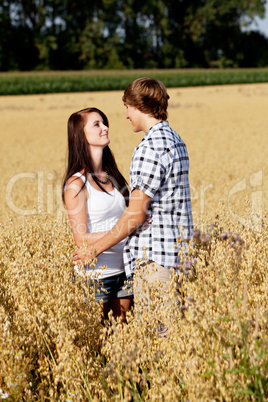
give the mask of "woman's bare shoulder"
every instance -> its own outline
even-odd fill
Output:
[[[69,178],[66,183],[66,187],[71,185],[72,187],[75,186],[81,186],[79,187],[83,186],[84,182],[84,180],[83,180],[85,178],[84,175],[80,172],[77,173],[80,174],[82,176],[78,176],[77,174],[74,175]],[[80,177],[83,176],[83,178],[82,180],[82,177]]]
[[[65,188],[65,200],[70,199],[68,198],[72,199],[74,197],[76,198],[77,196],[81,197],[85,197],[87,200],[89,195],[86,186],[84,186],[84,181],[81,177],[77,176],[72,176],[67,180]]]

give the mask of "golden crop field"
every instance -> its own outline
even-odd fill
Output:
[[[71,252],[74,246],[61,199],[61,184],[65,167],[67,146],[67,120],[72,112],[92,105],[103,110],[109,118],[111,146],[121,171],[127,178],[133,150],[142,138],[142,133],[132,133],[130,122],[126,121],[121,91],[106,92],[0,97],[1,172],[0,255],[0,394],[10,400],[136,401],[141,400],[165,401],[182,400],[196,401],[268,400],[268,232],[267,228],[268,192],[268,130],[267,122],[268,84],[236,85],[169,89],[169,123],[186,142],[190,160],[190,178],[194,224],[201,234],[197,235],[191,268],[182,274],[183,292],[180,309],[162,312],[164,321],[172,322],[168,339],[159,339],[154,335],[159,313],[157,309],[159,294],[155,294],[155,301],[150,318],[137,319],[131,312],[128,325],[122,326],[111,318],[109,324],[102,326],[100,310],[86,288],[87,303],[81,290],[72,280]]]
[[[220,86],[170,89],[169,121],[186,142],[190,159],[190,176],[194,215],[196,223],[201,219],[213,220],[219,208],[224,204],[235,218],[247,219],[248,206],[245,200],[247,196],[250,202],[253,192],[262,191],[263,203],[267,205],[267,113],[268,84],[252,84],[246,85]],[[130,123],[125,119],[125,111],[121,99],[122,95],[121,91],[102,93],[62,94],[23,96],[12,96],[0,97],[1,159],[1,222],[14,215],[16,220],[21,215],[34,213],[33,208],[38,209],[37,201],[39,193],[39,206],[44,213],[53,214],[62,209],[61,202],[57,201],[62,176],[65,168],[67,119],[72,112],[88,106],[94,105],[102,110],[108,115],[110,122],[111,147],[123,173],[127,178],[133,149],[142,138],[142,133],[136,134],[132,132]]]

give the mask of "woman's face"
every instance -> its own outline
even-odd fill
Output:
[[[108,136],[108,131],[109,131],[108,127],[104,124],[103,119],[100,114],[96,113],[97,112],[93,112],[89,114],[88,114],[86,118],[86,123],[84,127],[84,130],[85,136],[90,147],[100,147],[104,148],[106,146],[110,143],[110,140]]]

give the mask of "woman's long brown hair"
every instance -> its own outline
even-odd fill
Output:
[[[66,172],[63,179],[62,196],[64,202],[64,192],[67,181],[71,177],[77,172],[84,171],[86,177],[86,173],[94,173],[94,170],[91,156],[89,150],[88,143],[84,131],[84,127],[86,123],[86,116],[91,113],[96,112],[101,116],[105,125],[109,127],[108,117],[100,110],[94,107],[86,108],[72,114],[68,120],[68,160]],[[128,205],[129,197],[128,184],[118,168],[113,154],[108,145],[103,150],[102,165],[102,169],[108,172],[109,177],[115,188],[117,188],[125,198],[126,205]],[[93,179],[100,188],[105,192],[107,192],[96,179],[93,174]],[[85,187],[85,182],[80,190],[80,191]]]

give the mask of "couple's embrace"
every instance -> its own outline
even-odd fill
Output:
[[[145,77],[136,80],[129,84],[124,92],[123,101],[126,108],[126,118],[130,120],[134,132],[144,131],[145,135],[134,151],[130,168],[130,182],[129,189],[126,181],[120,172],[109,146],[108,119],[101,110],[94,108],[87,108],[72,114],[68,121],[68,165],[64,180],[63,195],[77,249],[73,252],[73,261],[77,268],[83,264],[88,278],[92,277],[91,284],[96,287],[95,296],[96,300],[102,300],[104,317],[111,308],[115,315],[124,318],[126,313],[141,290],[135,282],[135,272],[144,261],[144,251],[146,249],[147,265],[145,281],[151,283],[158,279],[165,287],[172,280],[173,272],[170,268],[179,269],[180,261],[178,249],[173,247],[180,237],[180,245],[185,247],[193,232],[189,179],[189,161],[186,146],[178,134],[170,127],[167,120],[168,94],[164,84],[154,79]],[[92,260],[97,261],[92,268],[88,262]],[[127,279],[134,277],[134,286]],[[98,286],[98,279],[102,282]]]

